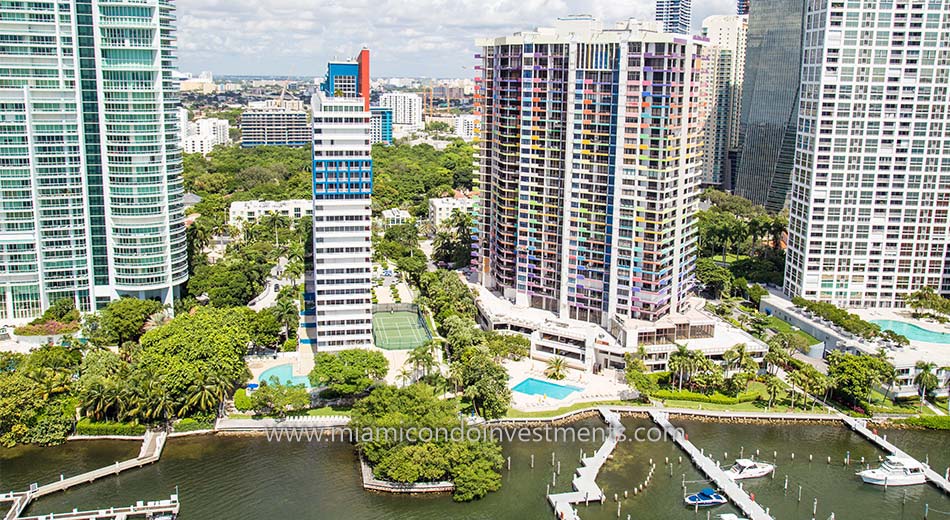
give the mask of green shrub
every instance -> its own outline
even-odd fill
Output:
[[[147,429],[145,425],[140,424],[116,422],[94,422],[87,418],[84,418],[76,424],[76,435],[97,436],[109,435],[130,436],[136,436],[143,435]]]
[[[175,432],[186,432],[202,430],[208,430],[213,429],[214,425],[213,422],[207,422],[203,420],[197,420],[193,418],[185,418],[175,423],[173,428]]]
[[[281,352],[296,352],[298,344],[296,338],[289,338],[284,341],[281,347]]]
[[[757,392],[740,393],[736,398],[723,395],[717,392],[711,395],[707,395],[686,390],[680,391],[662,390],[658,390],[651,395],[651,397],[657,399],[687,401],[726,405],[732,405],[756,401],[760,397]]]
[[[234,397],[234,402],[235,408],[242,412],[252,410],[253,407],[250,399],[247,395],[246,389],[242,388],[236,391]]]
[[[950,430],[950,416],[920,416],[922,417],[917,417],[899,420],[897,423],[922,428],[938,430]]]

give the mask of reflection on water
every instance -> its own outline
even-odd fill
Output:
[[[475,503],[455,504],[448,495],[400,496],[364,492],[360,486],[354,451],[348,444],[268,442],[262,437],[218,437],[170,439],[160,462],[38,501],[30,511],[34,514],[132,504],[138,500],[167,498],[178,486],[183,503],[181,520],[270,518],[276,512],[289,519],[480,519],[549,520],[554,517],[544,497],[556,467],[551,465],[552,451],[563,468],[550,491],[567,491],[581,451],[592,452],[600,443],[504,442],[505,455],[511,457],[511,471],[503,470],[503,489]],[[677,420],[673,423],[685,429],[691,440],[725,465],[741,454],[748,456],[758,450],[760,458],[777,462],[776,478],[744,481],[744,485],[779,520],[811,519],[814,500],[818,498],[817,518],[824,520],[834,511],[837,519],[922,519],[924,503],[941,510],[950,510],[950,500],[931,486],[881,489],[861,483],[854,473],[860,469],[858,461],[876,462],[881,452],[844,427],[829,425],[736,425]],[[607,503],[579,507],[583,520],[617,519],[617,494],[623,519],[629,514],[633,520],[694,520],[707,518],[705,509],[695,513],[683,505],[683,480],[689,493],[704,487],[703,479],[675,445],[666,441],[654,443],[621,443],[597,480],[609,498]],[[28,482],[58,479],[59,473],[73,474],[135,455],[139,446],[133,442],[74,442],[57,448],[0,450],[0,490],[24,488]],[[886,432],[900,447],[917,456],[930,452],[931,462],[944,464],[950,452],[950,435],[938,432]],[[652,483],[641,495],[631,491],[644,481],[652,461],[658,465]],[[646,419],[625,418],[628,431],[653,425]],[[735,511],[730,505],[712,509],[712,516]],[[599,420],[589,419],[574,426],[600,426]],[[843,460],[849,450],[854,464],[845,467]],[[799,485],[802,489],[802,501],[798,501]]]

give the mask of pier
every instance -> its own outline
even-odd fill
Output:
[[[122,520],[171,518],[178,514],[180,506],[177,495],[172,495],[168,500],[141,502],[131,506],[90,511],[76,511],[36,516],[22,517],[18,520]]]
[[[596,483],[598,473],[615,448],[625,429],[621,422],[619,413],[606,408],[597,408],[609,427],[608,435],[601,447],[590,457],[584,457],[572,481],[573,492],[550,494],[547,497],[556,514],[557,518],[565,520],[580,520],[579,515],[572,505],[592,501],[599,502],[604,500],[604,494]]]
[[[666,434],[676,442],[691,458],[694,464],[714,482],[719,489],[746,515],[752,520],[772,520],[772,518],[759,504],[752,500],[744,490],[726,475],[725,471],[720,468],[718,464],[704,454],[673,426],[669,419],[669,413],[652,410],[648,413],[656,424],[663,428]]]
[[[867,420],[863,419],[858,419],[841,414],[842,421],[849,426],[852,430],[866,438],[880,448],[892,455],[908,458],[915,460],[916,459],[872,431],[867,428]],[[929,465],[922,464],[927,479],[944,492],[950,494],[950,482],[945,476],[941,475],[929,467]]]
[[[57,481],[41,486],[34,484],[26,492],[0,494],[0,502],[10,502],[11,506],[3,520],[23,520],[22,513],[32,501],[47,495],[108,476],[115,475],[120,472],[150,464],[159,460],[167,438],[167,432],[155,432],[150,430],[145,433],[142,446],[137,457],[111,465],[67,478],[62,477]],[[58,516],[55,518],[111,518],[109,517],[62,517]]]

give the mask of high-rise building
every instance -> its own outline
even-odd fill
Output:
[[[191,122],[186,123],[188,127],[185,133],[186,136],[183,142],[183,148],[185,153],[196,153],[207,154],[211,152],[215,146],[222,145],[226,145],[231,142],[230,135],[230,126],[228,121],[224,119],[214,118],[201,118]]]
[[[703,34],[710,42],[706,85],[709,104],[709,114],[706,122],[703,185],[722,186],[724,177],[729,176],[728,163],[728,152],[738,146],[740,113],[743,81],[745,66],[747,17],[736,15],[717,15],[706,18],[703,22]]]
[[[905,295],[926,285],[950,293],[947,222],[950,205],[950,109],[947,86],[950,70],[948,11],[945,2],[808,2],[801,80],[800,108],[792,184],[785,292],[846,307],[902,307]]]
[[[656,21],[662,24],[663,32],[683,34],[689,34],[691,25],[691,0],[656,0]]]
[[[795,141],[798,116],[798,94],[802,48],[804,0],[757,0],[749,17],[744,79],[740,114],[739,145],[730,158],[729,176],[724,177],[724,187],[774,211],[780,211],[786,203],[795,151]]]
[[[277,146],[304,147],[310,145],[312,135],[307,111],[302,109],[298,110],[285,108],[281,106],[274,107],[250,109],[244,111],[241,115],[239,124],[242,133],[241,146],[245,148],[260,146]]]
[[[552,311],[565,318],[574,318],[608,326],[614,315],[651,321],[681,309],[693,284],[696,242],[695,213],[702,158],[703,135],[701,77],[704,40],[662,32],[658,23],[631,20],[607,29],[588,16],[559,19],[554,27],[477,41],[480,73],[475,101],[481,114],[477,177],[480,194],[477,259],[480,282],[518,304]]]
[[[330,64],[326,81],[312,99],[313,123],[313,270],[307,282],[305,313],[305,337],[301,341],[317,351],[372,346],[371,269],[371,194],[372,190],[371,115],[369,108],[369,51],[364,49],[355,63],[357,68],[339,67],[339,63]],[[350,78],[366,78],[365,84],[357,79],[355,91],[350,88]]]
[[[4,46],[0,58],[0,153],[3,157],[0,177],[0,319],[23,319],[37,316],[55,300],[72,298],[81,311],[91,311],[122,295],[158,299],[169,304],[188,275],[184,219],[178,85],[173,77],[175,46],[174,2],[170,0],[76,0],[68,2],[6,2],[0,5],[0,31]]]
[[[393,140],[393,112],[391,108],[375,107],[371,107],[371,127],[372,143],[379,143],[392,144]]]
[[[750,13],[751,5],[751,0],[737,0],[737,15],[747,15]]]
[[[423,125],[423,104],[422,99],[418,94],[400,92],[384,93],[380,98],[379,103],[381,107],[393,109],[393,123],[396,125],[402,125],[414,128],[421,128]]]
[[[328,62],[327,72],[320,90],[332,97],[359,97],[363,99],[366,111],[370,111],[369,49],[362,49],[359,55],[352,60]]]

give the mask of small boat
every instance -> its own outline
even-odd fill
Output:
[[[687,495],[684,499],[686,504],[690,506],[706,507],[719,505],[727,503],[728,501],[725,497],[711,488],[705,488],[697,493]]]
[[[748,520],[731,513],[726,513],[718,516],[718,520]]]
[[[775,469],[775,465],[743,458],[736,460],[734,465],[724,472],[731,480],[737,480],[764,477],[772,473]]]
[[[905,486],[923,484],[927,481],[923,465],[915,460],[907,457],[887,456],[883,464],[877,468],[865,470],[857,473],[865,483],[882,486]]]

